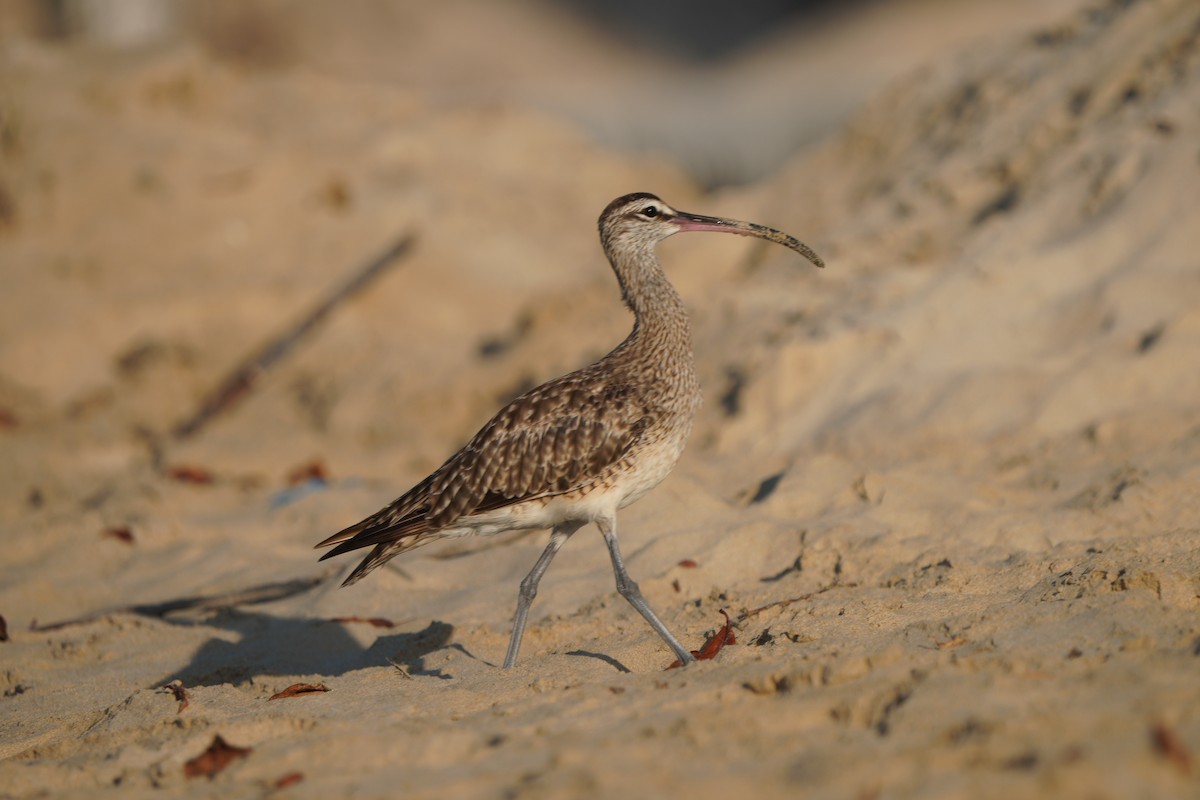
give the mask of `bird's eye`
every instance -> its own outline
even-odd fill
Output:
[[[646,217],[650,218],[654,218],[658,216],[660,212],[659,208],[653,205],[649,205],[642,209],[641,214]]]

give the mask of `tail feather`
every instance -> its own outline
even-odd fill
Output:
[[[405,545],[404,549],[411,547],[410,541],[429,533],[430,529],[427,521],[422,518],[417,518],[379,527],[372,527],[362,522],[346,530],[354,532],[344,536],[340,533],[331,538],[327,543],[339,542],[335,548],[321,556],[320,561],[349,552],[372,546]]]
[[[370,572],[403,552],[423,544],[430,539],[423,537],[415,537],[379,544],[374,549],[347,577],[341,585],[345,587],[352,585],[364,577]]]
[[[368,528],[373,518],[367,518],[332,535],[315,545],[314,548],[318,549],[341,543],[349,540]]]
[[[362,535],[382,537],[387,533],[394,532],[399,536],[407,535],[406,529],[424,521],[429,508],[427,495],[434,476],[430,476],[390,504],[374,514],[352,525],[341,530],[315,545],[316,549],[340,544],[354,540]],[[339,553],[382,542],[382,538],[371,540],[362,540],[362,543],[350,548],[339,549],[324,556],[326,558]]]
[[[391,504],[375,514],[341,530],[317,544],[316,549],[337,545],[318,560],[323,560],[349,552],[373,546],[374,550],[351,572],[342,585],[347,586],[355,583],[372,570],[399,554],[438,537],[427,516],[429,509],[428,495],[435,473],[410,490]]]

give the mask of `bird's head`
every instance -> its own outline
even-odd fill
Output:
[[[610,254],[636,253],[651,249],[659,242],[678,232],[695,231],[714,231],[754,237],[781,244],[799,253],[819,268],[825,264],[811,248],[788,234],[762,225],[729,219],[694,214],[676,210],[653,194],[640,192],[622,196],[611,202],[600,216],[599,225],[602,242]]]

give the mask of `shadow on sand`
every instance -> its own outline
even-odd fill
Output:
[[[454,629],[447,623],[434,621],[421,631],[380,636],[368,647],[364,647],[347,632],[345,624],[328,620],[291,618],[227,608],[200,620],[166,619],[170,624],[215,627],[234,633],[237,638],[212,637],[198,649],[187,664],[159,682],[160,686],[179,679],[186,686],[204,686],[228,683],[238,685],[258,675],[309,675],[336,676],[363,668],[393,665],[402,666],[409,675],[451,679],[449,675],[425,666],[425,659],[430,653],[449,647],[462,647],[448,644]]]

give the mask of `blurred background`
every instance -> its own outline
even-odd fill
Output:
[[[419,91],[436,104],[519,104],[560,115],[603,143],[624,150],[662,155],[678,161],[701,186],[710,188],[758,180],[802,148],[829,133],[880,87],[919,65],[980,41],[1034,28],[1066,16],[1081,0],[844,0],[746,0],[670,0],[649,3],[626,0],[451,0],[435,4],[402,0],[295,0],[10,0],[0,7],[0,31],[125,55],[192,41],[215,57],[248,71],[304,70],[348,80],[395,85]]]
[[[95,793],[100,785],[162,793],[161,768],[234,718],[258,726],[265,677],[330,675],[371,688],[320,725],[240,728],[256,751],[234,795],[262,795],[276,745],[311,775],[313,796],[393,793],[426,775],[438,796],[465,796],[442,778],[549,795],[568,785],[525,781],[549,744],[607,797],[744,791],[748,774],[775,787],[761,797],[836,796],[998,796],[1195,796],[1196,770],[1171,766],[1146,732],[1151,720],[1198,752],[1196,681],[1200,515],[1200,178],[1200,5],[1194,0],[860,0],[856,2],[547,0],[400,2],[377,0],[0,0],[0,609],[13,633],[0,674],[0,784],[15,797]],[[818,271],[787,249],[732,236],[675,236],[658,249],[688,308],[705,402],[679,466],[657,491],[621,513],[623,548],[650,601],[698,638],[725,610],[773,608],[683,694],[659,693],[655,636],[614,598],[607,554],[591,535],[556,559],[534,614],[553,617],[524,647],[549,679],[532,705],[526,673],[496,678],[481,660],[504,651],[515,589],[543,547],[536,536],[430,544],[343,592],[334,581],[248,614],[216,612],[192,625],[108,615],[93,625],[30,633],[29,625],[316,575],[314,543],[384,505],[435,468],[515,393],[600,358],[631,329],[594,226],[606,202],[629,191],[653,191],[677,208],[768,224],[805,240],[829,265]],[[177,432],[250,357],[299,328],[291,349],[190,436]],[[174,704],[150,688],[181,674],[211,687],[176,726]],[[392,655],[469,680],[403,683],[396,704]],[[663,717],[648,740],[641,698],[668,698],[684,729]],[[344,632],[331,618],[392,618],[398,630]],[[400,254],[353,296],[340,290],[384,253]],[[576,649],[609,653],[635,673],[622,676]],[[435,766],[413,779],[411,755],[436,752]],[[619,677],[632,691],[615,703],[608,687]],[[320,326],[297,325],[336,300]]]

